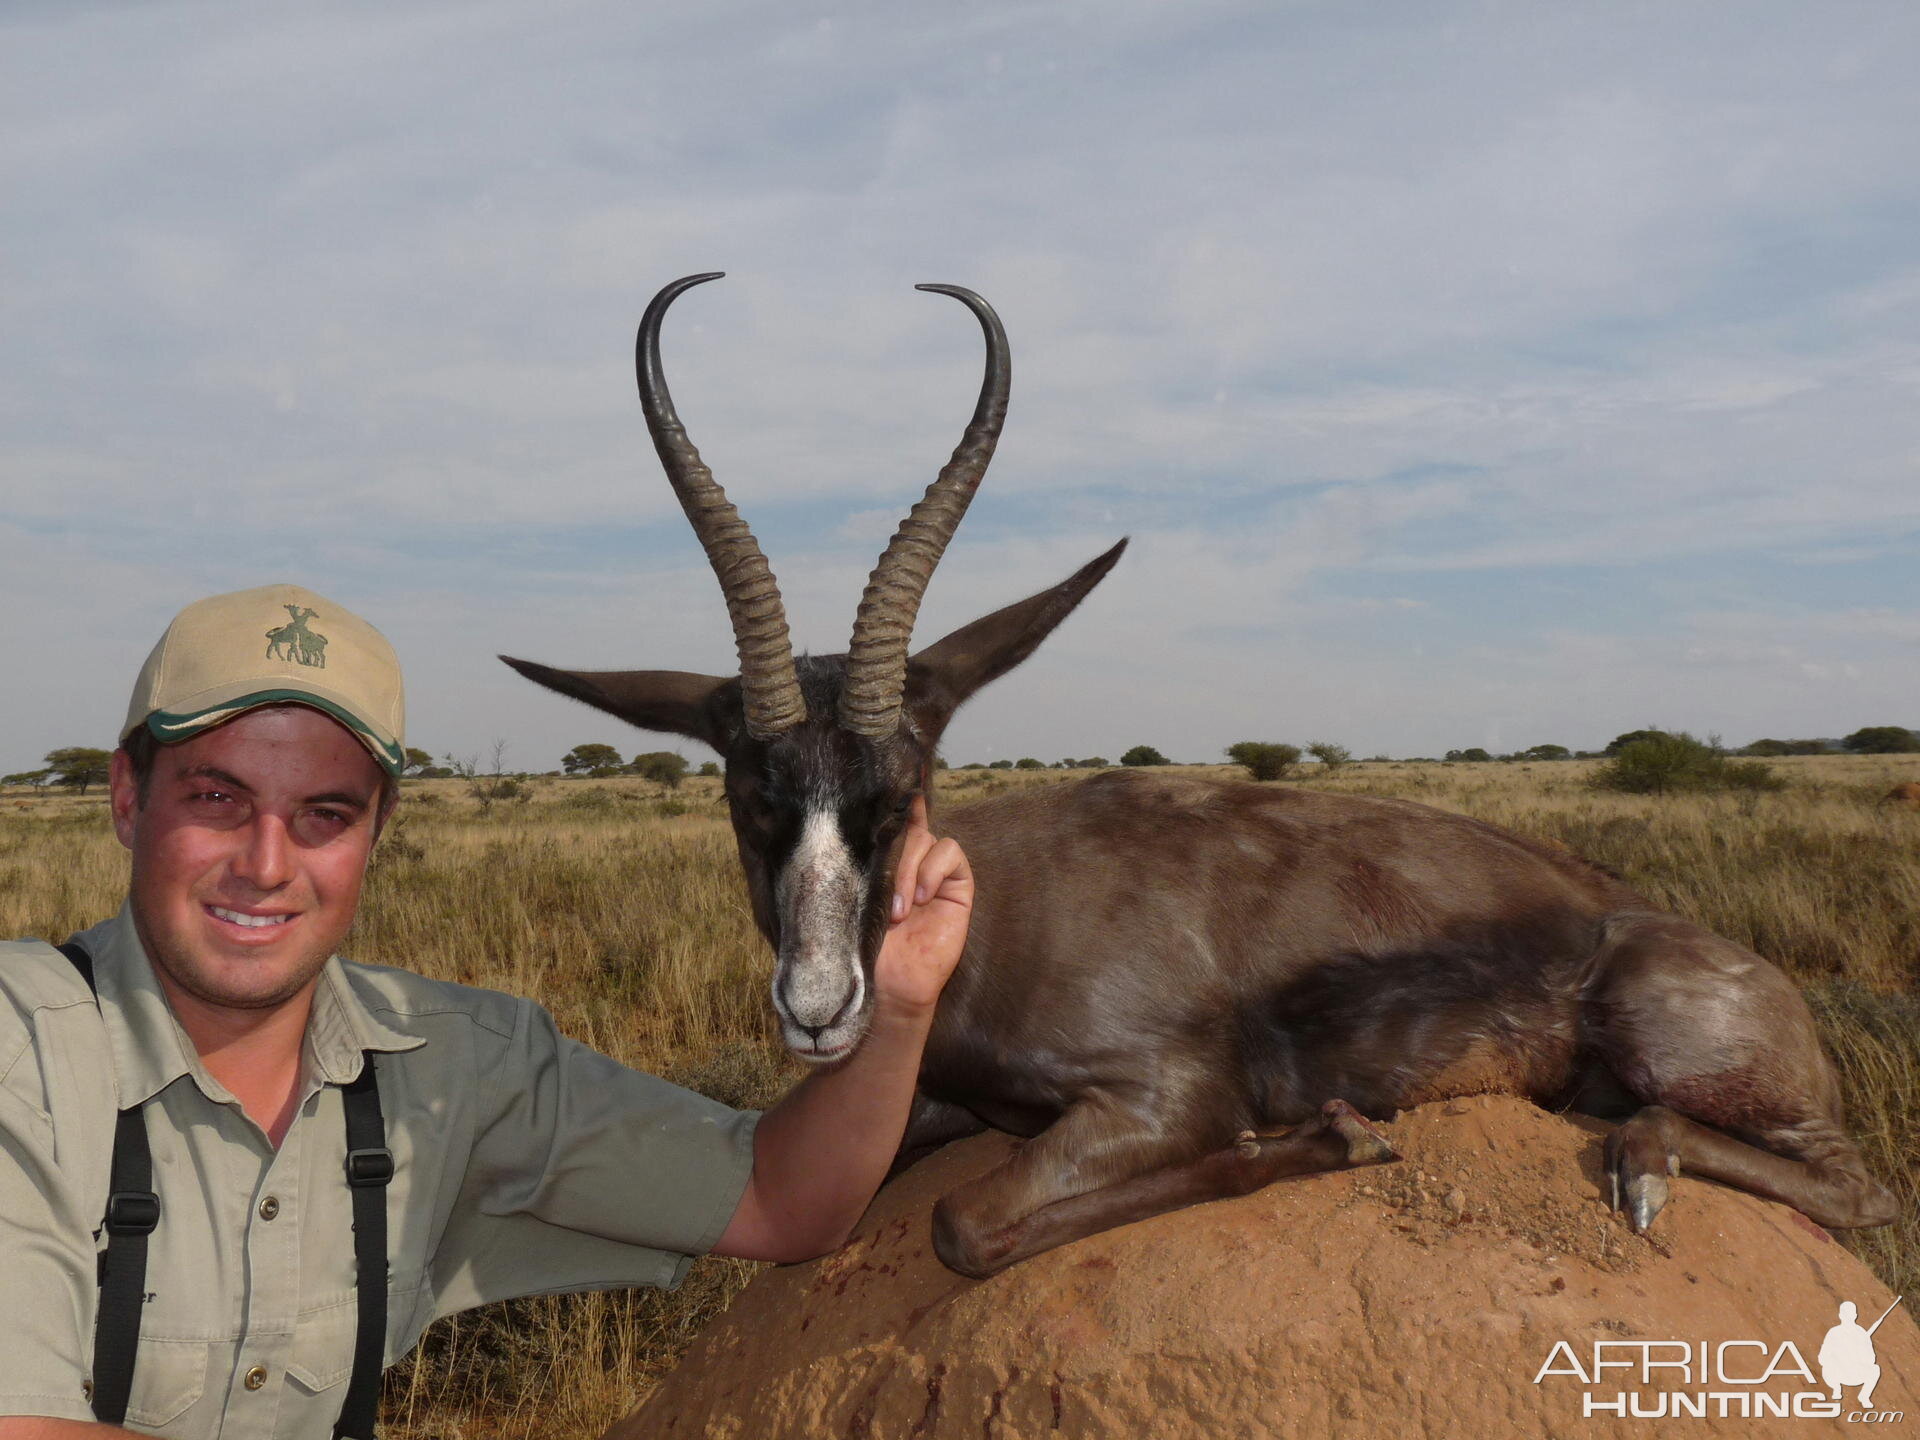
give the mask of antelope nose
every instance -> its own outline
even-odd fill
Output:
[[[857,996],[857,987],[850,984],[822,984],[816,976],[811,983],[806,983],[806,978],[795,976],[784,986],[780,997],[784,1009],[794,1025],[817,1040],[820,1034],[846,1017]]]
[[[847,1000],[826,1024],[817,1026],[803,1023],[799,1026],[817,1046],[824,1034],[849,1017],[852,1001],[850,996]]]

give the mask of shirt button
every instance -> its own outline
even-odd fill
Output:
[[[280,1210],[280,1205],[277,1197],[270,1195],[261,1200],[257,1210],[262,1220],[271,1221],[276,1218]]]
[[[243,1380],[244,1387],[251,1391],[258,1391],[266,1384],[267,1372],[263,1367],[256,1365],[246,1371]]]

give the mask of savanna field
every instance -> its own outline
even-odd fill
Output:
[[[495,798],[468,781],[413,782],[376,855],[351,957],[538,998],[567,1032],[621,1060],[742,1106],[769,1105],[801,1072],[779,1047],[766,992],[771,962],[749,916],[717,779],[689,779],[673,791],[642,780],[532,779]],[[1557,842],[1615,871],[1650,898],[1770,957],[1798,981],[1819,1019],[1849,1100],[1851,1126],[1876,1173],[1902,1196],[1901,1222],[1844,1239],[1898,1294],[1920,1291],[1920,808],[1879,803],[1897,781],[1920,780],[1920,756],[1817,756],[1771,761],[1786,788],[1726,795],[1628,796],[1589,789],[1590,762],[1354,765],[1335,777],[1277,782],[1413,799]],[[704,1320],[725,1307],[756,1266],[703,1259],[680,1291],[560,1297],[498,1306],[443,1322],[388,1380],[385,1424],[399,1437],[592,1435],[644,1396]],[[0,799],[0,934],[59,940],[112,912],[125,889],[125,859],[108,826],[104,798],[8,791]],[[1072,772],[942,774],[941,803],[959,804],[1015,785],[1073,783]]]

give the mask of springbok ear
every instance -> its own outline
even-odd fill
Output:
[[[738,679],[677,671],[585,672],[561,670],[503,655],[498,658],[530,680],[616,716],[640,728],[677,734],[701,741],[724,755],[739,721]]]
[[[1023,662],[1111,570],[1129,543],[1126,538],[1056,586],[976,620],[920,651],[910,660],[907,703],[937,733],[954,711],[979,689]]]

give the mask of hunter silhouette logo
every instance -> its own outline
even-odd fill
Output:
[[[325,668],[326,637],[310,630],[306,623],[317,616],[316,610],[286,603],[283,607],[291,617],[290,623],[264,632],[268,643],[266,657],[293,661],[304,666]]]
[[[1613,1339],[1591,1341],[1591,1359],[1573,1342],[1559,1340],[1533,1379],[1536,1386],[1561,1376],[1581,1384],[1581,1418],[1605,1415],[1624,1419],[1713,1418],[1824,1418],[1864,1424],[1902,1424],[1905,1411],[1872,1408],[1881,1373],[1872,1337],[1904,1297],[1897,1297],[1870,1327],[1858,1324],[1855,1302],[1843,1300],[1838,1307],[1838,1322],[1826,1330],[1817,1354],[1818,1378],[1795,1342],[1741,1338],[1721,1341]],[[1857,1403],[1850,1404],[1846,1391],[1856,1391]]]

